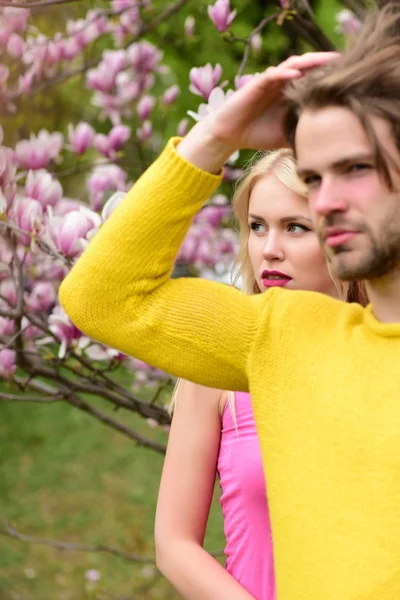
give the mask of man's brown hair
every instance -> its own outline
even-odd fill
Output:
[[[386,120],[389,124],[397,147],[400,152],[400,2],[389,2],[384,8],[369,15],[359,35],[351,48],[347,50],[336,60],[323,67],[316,69],[290,85],[286,93],[288,108],[286,120],[286,133],[289,141],[294,148],[296,127],[301,113],[306,109],[316,110],[329,106],[340,106],[350,109],[360,121],[368,137],[375,155],[377,169],[391,191],[393,187],[388,165],[400,171],[400,164],[394,164],[393,159],[385,153],[377,137],[371,122],[371,115],[376,115]]]

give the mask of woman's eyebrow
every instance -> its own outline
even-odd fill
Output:
[[[301,220],[306,221],[310,223],[312,223],[311,219],[303,215],[292,215],[290,216],[284,217],[279,220],[282,223],[286,223],[292,221],[297,221]],[[260,221],[266,223],[266,221],[263,217],[250,213],[249,213],[248,217],[254,220]]]

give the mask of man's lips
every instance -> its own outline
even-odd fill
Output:
[[[345,244],[350,241],[354,239],[356,235],[358,235],[358,231],[351,230],[337,229],[328,229],[325,233],[325,242],[327,246],[332,248],[338,246]]]
[[[262,280],[264,287],[282,287],[289,283],[292,278],[285,274],[279,271],[274,270],[270,271],[265,269],[262,274]]]

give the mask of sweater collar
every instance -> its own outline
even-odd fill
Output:
[[[364,321],[368,328],[378,335],[382,337],[400,337],[400,322],[392,323],[383,323],[377,320],[373,312],[372,304],[369,304],[364,311]]]

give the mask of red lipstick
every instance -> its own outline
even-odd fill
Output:
[[[285,274],[279,271],[275,270],[264,270],[262,273],[262,280],[264,287],[268,288],[271,287],[282,287],[288,284],[292,278]]]

